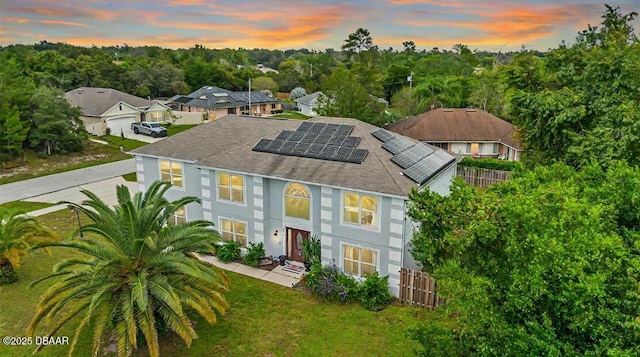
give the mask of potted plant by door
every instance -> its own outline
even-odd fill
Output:
[[[320,263],[321,249],[321,243],[319,238],[315,235],[307,239],[302,241],[302,250],[301,254],[304,260],[305,271],[309,272],[311,265],[317,262]]]

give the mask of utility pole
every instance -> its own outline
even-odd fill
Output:
[[[248,114],[251,115],[251,78],[249,78],[249,92],[248,109]]]

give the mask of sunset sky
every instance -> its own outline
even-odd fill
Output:
[[[339,49],[348,35],[360,27],[369,29],[375,44],[384,49],[391,47],[401,50],[403,41],[414,41],[419,50],[435,48],[448,49],[459,42],[473,49],[496,51],[518,50],[523,46],[530,49],[546,50],[557,47],[562,39],[572,44],[578,31],[585,29],[588,24],[597,25],[604,10],[603,2],[593,0],[502,0],[486,1],[464,0],[374,0],[370,1],[252,0],[158,0],[154,1],[68,0],[0,0],[0,46],[18,43],[31,44],[44,40],[84,46],[131,45],[153,45],[169,48],[188,48],[197,43],[209,48],[257,48],[280,49],[303,48],[322,50],[329,48]],[[632,11],[640,12],[640,0],[609,1],[612,6],[620,6],[625,14]],[[636,19],[634,25],[637,33],[640,25]]]

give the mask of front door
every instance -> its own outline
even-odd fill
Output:
[[[309,239],[310,232],[302,230],[291,228],[287,228],[287,255],[289,259],[294,261],[303,262],[304,260],[302,254],[303,241]]]

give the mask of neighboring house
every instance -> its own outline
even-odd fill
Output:
[[[514,137],[516,130],[513,125],[485,111],[478,109],[455,109],[439,108],[388,125],[386,129],[444,149],[456,154],[467,156],[497,158],[515,161],[519,160],[522,149]]]
[[[142,98],[113,89],[107,88],[81,87],[65,93],[65,97],[72,106],[81,108],[81,118],[84,122],[87,131],[94,135],[101,136],[106,134],[108,127],[112,135],[119,135],[123,134],[127,137],[134,137],[134,133],[130,130],[131,123],[144,121],[157,122],[163,122],[169,120],[168,107],[161,103]]]
[[[281,104],[277,99],[268,96],[258,91],[244,91],[236,92],[216,87],[209,86],[205,86],[190,94],[186,95],[176,95],[168,100],[170,107],[174,110],[176,115],[181,115],[177,112],[196,112],[200,114],[204,120],[214,120],[220,117],[230,114],[247,114],[260,116],[271,115],[273,112],[281,110]],[[251,104],[251,110],[248,109]]]
[[[155,180],[169,181],[174,185],[166,194],[172,200],[189,194],[202,199],[202,205],[191,205],[177,212],[173,220],[177,221],[201,219],[212,220],[223,239],[238,241],[244,248],[250,243],[263,243],[267,255],[286,255],[289,260],[302,261],[300,253],[303,241],[314,235],[321,239],[323,264],[336,264],[349,274],[359,277],[376,271],[389,277],[390,291],[397,295],[400,267],[419,268],[408,251],[415,225],[406,216],[408,193],[412,190],[427,187],[442,194],[448,194],[451,179],[455,176],[456,164],[454,157],[445,151],[392,133],[356,119],[317,117],[306,121],[229,115],[133,151],[135,157],[139,190],[144,191]]]
[[[318,97],[323,94],[319,91],[315,92],[299,98],[295,99],[296,105],[296,111],[300,112],[303,114],[310,116],[314,116],[318,115],[316,110],[318,106]]]

